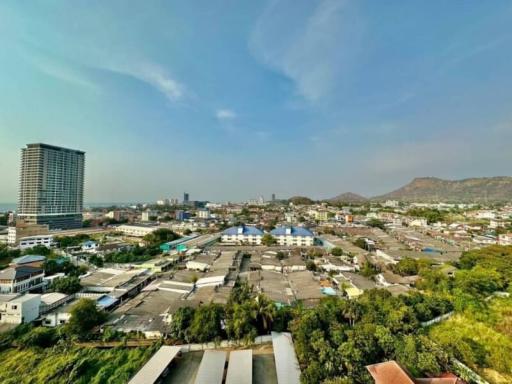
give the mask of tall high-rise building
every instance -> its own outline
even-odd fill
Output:
[[[51,229],[67,229],[78,228],[82,226],[85,153],[81,151],[68,149],[45,144],[29,144],[22,149],[19,198],[18,207],[18,218],[28,224],[48,224]]]
[[[183,203],[187,204],[189,201],[189,193],[185,192],[183,196]]]

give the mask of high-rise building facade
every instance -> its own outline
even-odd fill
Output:
[[[48,224],[51,229],[67,229],[78,228],[82,226],[85,154],[84,152],[39,143],[37,144],[29,144],[22,149],[21,160],[20,186],[18,208],[18,218],[28,224]]]
[[[189,193],[185,192],[183,196],[183,202],[184,204],[188,204],[189,202]]]

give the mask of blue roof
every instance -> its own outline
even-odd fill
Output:
[[[116,303],[119,300],[115,298],[107,295],[103,295],[105,296],[102,296],[96,301],[97,305],[104,309],[109,307]]]
[[[312,237],[314,236],[312,232],[308,229],[303,227],[290,227],[280,226],[282,227],[278,227],[271,231],[271,235],[276,236],[287,236],[285,235],[292,236],[308,236]],[[291,229],[291,233],[287,235],[287,229]]]
[[[95,241],[87,240],[89,241],[86,241],[81,245],[86,246],[91,246],[97,244]]]
[[[17,264],[24,264],[36,262],[41,262],[45,260],[46,258],[45,256],[37,255],[26,255],[14,259],[13,258],[12,263]]]
[[[242,234],[243,235],[253,235],[258,236],[258,235],[262,236],[264,233],[262,230],[256,227],[252,226],[234,226],[236,227],[231,227],[223,231],[223,235],[230,235],[230,236]],[[242,233],[239,233],[239,228],[242,228]]]

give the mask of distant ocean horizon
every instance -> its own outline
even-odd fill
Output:
[[[95,208],[108,207],[115,206],[124,207],[136,204],[142,204],[139,202],[140,203],[130,202],[99,202],[101,203],[93,202],[86,202],[88,203],[84,203],[84,208]],[[17,203],[0,203],[0,213],[4,212],[15,211],[17,208]]]

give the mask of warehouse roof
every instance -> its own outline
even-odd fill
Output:
[[[181,348],[176,346],[162,346],[151,358],[137,373],[130,381],[129,384],[149,384],[156,383],[162,374],[167,368],[172,361],[178,354]]]
[[[296,354],[294,348],[293,341],[290,333],[284,333],[272,332],[272,338],[278,383],[279,384],[300,384],[300,370]]]
[[[241,350],[230,352],[228,369],[225,384],[252,384],[252,371],[253,367],[252,362],[252,350]]]
[[[223,380],[226,357],[226,352],[224,351],[206,350],[201,361],[196,377],[195,384],[221,384]]]

